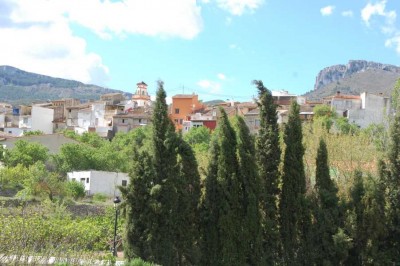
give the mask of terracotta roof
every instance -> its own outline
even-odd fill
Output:
[[[144,82],[142,81],[136,84],[139,85],[143,85],[147,86],[148,85]]]
[[[360,99],[361,97],[357,95],[344,95],[338,94],[340,95],[335,94],[335,95],[328,96],[323,98],[324,99]]]

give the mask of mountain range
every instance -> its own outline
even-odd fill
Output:
[[[0,102],[7,102],[13,104],[29,104],[33,102],[40,102],[63,98],[77,98],[83,101],[99,99],[101,94],[114,93],[121,93],[130,98],[132,94],[125,92],[88,84],[76,81],[58,78],[27,72],[11,66],[0,66]],[[324,97],[332,95],[339,91],[343,94],[358,95],[362,92],[374,93],[389,96],[396,82],[400,77],[400,67],[392,65],[384,64],[362,60],[351,60],[346,64],[335,65],[322,69],[316,77],[314,89],[308,92],[303,95],[309,100],[319,100]]]
[[[363,92],[382,94],[389,97],[396,82],[400,77],[400,67],[392,65],[384,64],[362,60],[351,60],[345,65],[336,65],[324,68],[318,73],[313,90],[303,95],[307,97],[310,100],[319,100],[324,97],[332,95],[339,91],[343,94],[358,95]]]
[[[113,93],[122,93],[127,97],[131,97],[131,94],[121,91],[101,87],[94,85],[86,84],[76,81],[58,78],[27,72],[11,66],[0,66],[0,102],[7,102],[13,104],[29,104],[33,102],[40,102],[64,98],[75,98],[83,100],[81,101],[94,100],[98,100],[102,94]]]

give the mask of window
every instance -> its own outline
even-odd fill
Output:
[[[23,123],[26,124],[28,123],[28,118],[26,117],[23,118]]]
[[[85,183],[86,178],[85,180],[85,178],[80,178],[80,182],[83,183]]]
[[[142,121],[142,119],[138,119],[140,120],[137,122],[141,123]]]
[[[125,119],[122,119],[122,123],[125,123]]]
[[[122,185],[123,187],[127,186],[127,180],[122,180]]]
[[[180,119],[179,123],[182,125],[183,123],[183,119]]]
[[[89,178],[86,178],[86,183],[89,183]]]
[[[179,108],[175,108],[175,114],[179,114],[179,110],[180,112]]]

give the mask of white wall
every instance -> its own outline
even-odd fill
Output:
[[[53,124],[52,122],[54,118],[54,110],[49,108],[48,108],[35,105],[32,108],[32,130],[34,131],[39,130],[43,132],[45,133],[43,134],[52,134],[53,132]]]
[[[88,195],[92,195],[96,193],[100,193],[105,194],[110,197],[120,196],[120,192],[117,187],[122,185],[122,181],[126,180],[127,184],[129,184],[129,178],[128,174],[124,173],[109,172],[101,171],[78,171],[72,172],[67,173],[68,180],[72,181],[74,177],[76,181],[79,181],[84,183],[86,191]]]
[[[8,128],[10,127],[5,127],[4,130],[4,132],[12,135],[13,136],[18,137],[23,136],[24,132],[24,129],[21,129],[16,127]]]
[[[0,114],[0,128],[4,128],[5,126],[5,114]]]

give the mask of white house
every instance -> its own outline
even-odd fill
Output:
[[[98,171],[91,170],[87,171],[76,171],[67,173],[67,177],[69,181],[77,181],[82,182],[85,186],[85,190],[88,195],[92,195],[96,193],[101,193],[106,195],[110,197],[119,196],[121,193],[117,186],[127,186],[129,182],[129,177],[127,173],[112,172]]]
[[[55,108],[51,108],[51,104],[49,103],[47,104],[41,104],[33,105],[32,108],[32,129],[33,131],[37,131],[37,130],[41,131],[45,134],[52,134],[53,132],[54,109]]]

